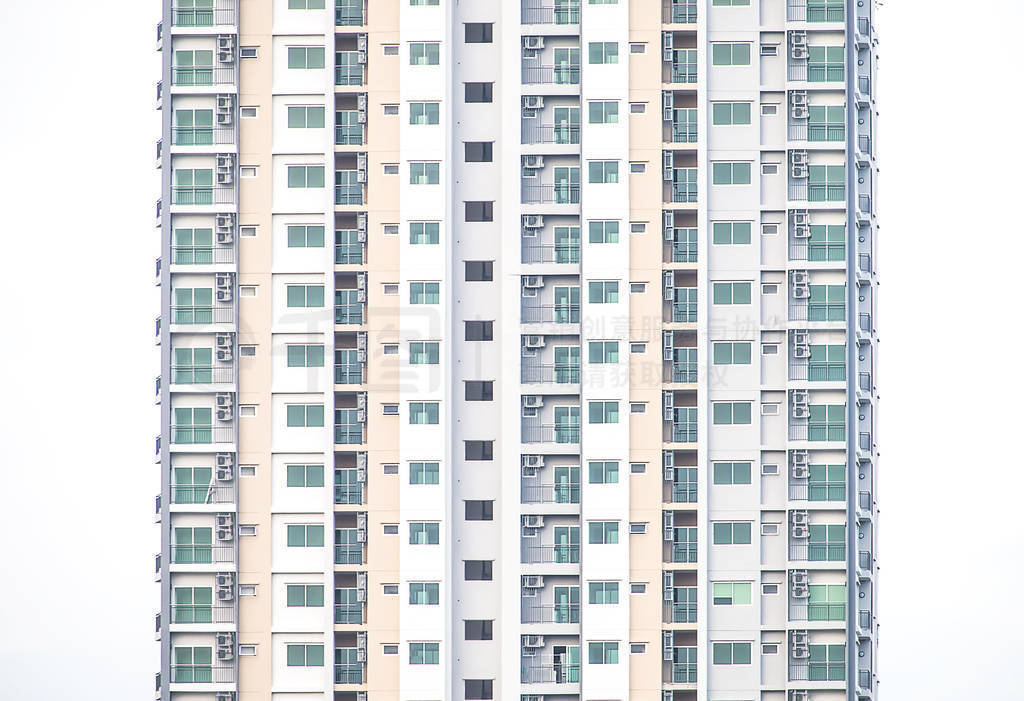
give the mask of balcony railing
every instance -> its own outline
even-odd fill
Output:
[[[697,563],[697,542],[673,542],[671,555],[673,563]]]
[[[233,491],[230,487],[220,486],[213,483],[206,485],[171,485],[171,504],[204,504],[229,503],[233,501]]]
[[[698,200],[698,186],[695,180],[691,182],[673,182],[671,189],[671,201],[674,203],[696,203]]]
[[[796,681],[845,681],[845,671],[846,667],[845,662],[797,662],[791,661],[789,667],[789,679]]]
[[[562,564],[569,564],[580,563],[580,545],[529,545],[522,547],[522,564],[541,564],[545,563]]]
[[[846,554],[846,543],[804,543],[791,543],[789,550],[789,559],[795,561],[832,562],[841,562],[845,560]]]
[[[521,307],[521,323],[579,323],[579,305],[569,304],[565,305],[525,305]]]
[[[698,374],[696,360],[684,362],[672,362],[671,382],[676,383],[696,383]]]
[[[176,146],[201,146],[231,144],[234,139],[234,129],[219,127],[172,127],[172,144]]]
[[[524,483],[521,487],[521,502],[525,504],[555,503],[562,504],[578,504],[580,500],[580,485],[576,483],[545,484],[535,483],[530,484]]]
[[[204,384],[227,383],[233,382],[233,371],[232,367],[214,366],[209,367],[189,366],[172,366],[171,384],[189,385],[194,384]]]
[[[364,606],[362,602],[358,601],[358,590],[354,588],[337,588],[335,591],[335,609],[334,622],[337,624],[362,624],[364,621]]]
[[[522,364],[521,369],[521,380],[522,384],[545,383],[574,384],[580,382],[580,365],[560,364]]]
[[[234,309],[229,306],[171,306],[172,324],[188,325],[211,324],[232,323],[234,319]]]
[[[364,547],[361,543],[354,544],[335,544],[335,564],[352,565],[358,565],[363,564],[363,559]]]
[[[366,22],[364,0],[336,0],[335,22],[336,26],[361,26]]]
[[[348,505],[358,505],[363,503],[363,488],[361,484],[356,483],[354,484],[335,484],[335,504]]]
[[[171,605],[171,624],[183,624],[234,623],[234,606],[194,605]]]
[[[672,683],[697,684],[697,666],[696,647],[686,646],[686,647],[673,647],[673,660],[685,659],[687,661],[673,661],[671,669],[671,677]]]
[[[522,138],[523,144],[555,144],[568,145],[580,143],[580,125],[559,124],[542,125],[530,126],[525,129]]]
[[[525,624],[556,623],[574,624],[580,622],[580,608],[578,604],[556,604],[552,605],[527,606],[523,608],[521,622]]]
[[[789,125],[789,139],[799,141],[805,140],[812,142],[840,142],[845,140],[845,124],[800,123]]]
[[[580,81],[580,65],[565,64],[565,65],[522,66],[522,81],[523,85],[538,84],[578,85]]]
[[[828,602],[812,603],[805,601],[799,601],[792,604],[790,610],[790,616],[791,620],[810,621],[846,621],[846,604],[841,602],[826,603]]]
[[[565,244],[543,245],[523,244],[522,249],[522,263],[529,263],[579,264],[580,260],[580,244]]]
[[[672,503],[697,503],[697,482],[674,482],[672,485],[672,492],[671,497]]]
[[[580,186],[576,184],[541,184],[537,185],[523,184],[521,190],[522,203],[527,204],[578,204],[580,200]]]
[[[234,191],[232,187],[176,187],[171,187],[172,205],[187,206],[204,206],[222,204],[232,204],[234,200]]]
[[[663,21],[668,24],[695,24],[697,21],[697,0],[669,0],[663,3]]]
[[[335,364],[334,369],[334,380],[335,384],[363,384],[364,368],[363,363],[356,362],[348,363]]]
[[[335,66],[335,85],[340,86],[360,86],[365,84],[366,76],[365,66],[357,63],[345,63]],[[338,52],[340,59],[342,54],[352,54],[354,60],[354,56],[358,52]]]
[[[360,423],[354,424],[345,424],[335,425],[334,430],[334,440],[335,444],[361,444],[364,440],[364,424]]]
[[[521,667],[521,684],[575,684],[580,682],[580,665],[576,663],[560,662],[552,662],[545,664],[532,663]]]
[[[234,248],[229,246],[214,246],[172,246],[170,263],[174,265],[197,265],[220,264],[229,264],[234,262]]]
[[[335,145],[363,145],[365,140],[364,133],[364,127],[360,124],[353,125],[349,124],[337,124],[335,128]]]
[[[364,204],[364,187],[362,183],[357,184],[341,185],[335,185],[335,205],[360,205]]]
[[[555,6],[547,6],[529,2],[523,2],[521,8],[521,24],[554,24],[559,25],[578,24],[580,20],[580,11],[578,2]]]
[[[521,429],[522,443],[542,443],[575,444],[580,443],[580,427],[576,425],[542,424],[523,424]]]
[[[336,290],[335,319],[335,324],[362,324],[364,316],[365,306],[363,302],[358,301],[357,289],[344,289],[342,290]]]
[[[219,443],[228,443],[233,441],[234,433],[233,427],[229,426],[171,426],[171,443],[179,445],[193,445]]]
[[[842,1],[832,0],[827,1],[822,0],[789,0],[787,16],[789,21],[826,22],[841,22],[845,19]]]
[[[811,482],[803,484],[791,484],[789,490],[791,500],[801,500],[821,502],[831,501],[838,502],[845,501],[846,495],[846,482],[828,481],[826,482]]]
[[[198,87],[222,85],[229,85],[235,83],[235,73],[234,68],[197,67],[173,67],[172,72],[172,85],[184,87]]]
[[[230,546],[198,545],[171,545],[171,564],[200,564],[229,563],[234,561],[234,548]]]
[[[186,7],[176,6],[172,7],[172,25],[176,27],[211,27],[219,25],[231,25],[235,23],[234,7],[222,8],[215,8],[212,1],[204,3],[200,1],[192,5],[209,5],[205,7],[193,6]],[[222,5],[227,3],[218,1],[217,4]]]
[[[363,663],[347,663],[345,664],[334,664],[334,680],[335,684],[360,684],[364,683]],[[347,648],[338,648],[344,650]],[[354,651],[354,648],[348,648]]]
[[[693,84],[697,82],[697,72],[696,52],[693,50],[683,50],[686,51],[692,51],[692,60],[688,59],[684,61],[674,60],[671,66],[670,82],[675,83]]]
[[[846,437],[846,429],[845,424],[809,423],[803,424],[791,424],[790,429],[790,440],[804,440],[816,442],[825,441],[845,441]]]
[[[234,668],[229,666],[189,665],[170,665],[171,680],[171,684],[194,683],[198,684],[225,683],[233,683],[235,679]]]

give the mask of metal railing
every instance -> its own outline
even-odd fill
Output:
[[[543,605],[527,606],[522,609],[521,616],[521,623],[528,624],[551,623],[558,624],[562,623],[569,624],[580,623],[580,604],[555,604],[553,605]]]
[[[172,72],[172,85],[184,87],[199,87],[234,84],[235,80],[235,73],[234,68],[194,67],[173,67]]]
[[[546,6],[523,2],[521,9],[521,24],[554,24],[559,25],[578,24],[580,20],[580,9],[578,3],[559,6]]]
[[[580,667],[579,663],[557,662],[545,664],[538,664],[522,665],[521,670],[521,683],[526,684],[550,683],[559,684],[574,684],[580,682]]]
[[[335,264],[363,264],[365,261],[365,243],[361,242],[353,243],[340,243],[335,245]]]
[[[696,383],[698,374],[696,361],[691,362],[673,362],[671,369],[671,382],[676,383]]]
[[[794,500],[813,501],[821,502],[826,501],[845,501],[846,493],[846,482],[809,482],[801,484],[792,484],[789,488],[790,499]]]
[[[580,81],[580,65],[564,64],[566,65],[550,65],[522,66],[522,85],[538,84],[578,85]]]
[[[363,324],[365,304],[361,302],[347,304],[335,304],[335,324]]]
[[[789,679],[796,681],[845,681],[845,662],[795,662],[791,661],[789,667]]]
[[[335,86],[361,86],[365,84],[366,76],[365,66],[360,64],[348,64],[335,67]]]
[[[362,485],[358,483],[352,484],[335,484],[335,490],[334,503],[345,505],[358,505],[363,503],[363,489]]]
[[[542,184],[536,185],[524,183],[521,187],[521,202],[525,204],[578,204],[580,200],[580,186],[576,184]]]
[[[697,607],[696,603],[673,603],[671,607],[671,622],[676,623],[697,623]]]
[[[522,249],[522,263],[529,263],[579,264],[580,260],[580,244],[555,244],[549,245],[523,244]]]
[[[218,204],[230,204],[234,202],[234,189],[230,187],[175,187],[171,188],[172,199],[170,204],[184,206],[204,206]]]
[[[171,680],[171,684],[190,683],[204,684],[217,683],[233,683],[235,680],[234,667],[228,667],[204,665],[170,665]]]
[[[171,605],[171,624],[188,624],[229,623],[234,622],[234,606],[194,605]]]
[[[688,662],[678,663],[672,663],[671,673],[672,677],[672,683],[697,684],[697,662]],[[697,648],[689,648],[695,650]]]
[[[697,21],[697,0],[666,0],[663,4],[663,22],[669,24],[695,24]]]
[[[356,125],[336,125],[335,130],[335,145],[363,145],[365,140],[365,129],[363,124]]]
[[[841,602],[831,603],[813,603],[797,600],[790,606],[790,619],[804,621],[844,621],[846,617],[846,604]]]
[[[872,674],[871,670],[857,670],[857,686],[864,690],[870,691],[872,687]]]
[[[841,63],[814,63],[808,62],[806,65],[806,80],[809,82],[841,82],[845,80],[845,65]]]
[[[804,440],[817,442],[826,441],[845,441],[846,437],[846,428],[844,424],[814,423],[809,422],[800,424],[790,424],[790,440]]]
[[[580,143],[580,125],[544,124],[527,127],[522,133],[522,144],[555,144],[568,145]]]
[[[229,264],[234,262],[234,248],[229,246],[214,246],[171,246],[171,265],[195,265],[218,264]]]
[[[233,143],[234,137],[234,129],[219,127],[172,127],[172,144],[178,146],[199,146],[229,144]]]
[[[334,564],[357,565],[363,564],[364,558],[364,548],[362,543],[354,544],[337,544],[334,546],[335,550]]]
[[[580,485],[576,483],[545,484],[539,483],[522,483],[521,488],[521,503],[526,504],[556,503],[561,504],[578,504],[580,500]]]
[[[334,369],[334,380],[335,384],[362,384],[364,380],[364,363],[346,363],[344,364],[335,364]]]
[[[233,491],[230,487],[222,486],[212,483],[208,485],[171,485],[171,504],[204,504],[229,503],[233,501]]]
[[[696,323],[697,319],[697,307],[696,302],[684,301],[672,302],[672,323]]]
[[[364,430],[365,426],[362,422],[355,424],[343,424],[334,426],[334,440],[335,444],[360,444],[364,442]]]
[[[364,24],[366,20],[364,0],[337,0],[335,11],[335,22],[336,26],[360,26]]]
[[[580,562],[580,545],[523,545],[521,551],[521,563],[526,564],[540,564],[544,563],[563,564],[572,564]]]
[[[363,183],[352,185],[335,185],[335,196],[334,201],[336,205],[360,205],[364,204],[364,195],[365,187]]]
[[[234,560],[234,548],[230,546],[200,545],[171,545],[171,564],[200,564],[229,563]]]
[[[191,306],[171,306],[172,324],[187,325],[232,323],[234,319],[234,309],[229,306]]]
[[[521,310],[521,323],[579,323],[580,306],[575,304],[557,304],[555,305],[522,305]]]
[[[218,443],[229,443],[233,441],[234,433],[233,427],[229,426],[171,426],[170,443],[178,445],[196,445]]]
[[[696,203],[698,200],[698,186],[696,182],[673,182],[671,189],[671,202],[676,203]]]
[[[670,83],[677,83],[692,84],[697,82],[697,64],[689,62],[682,63],[678,62],[673,62],[671,66]]]
[[[672,487],[671,499],[672,503],[697,503],[697,482],[673,482]]]
[[[787,20],[792,21],[823,22],[842,22],[844,17],[843,3],[834,1],[818,3],[808,6],[807,0],[790,0],[788,4]]]
[[[233,382],[233,368],[229,366],[198,367],[194,366],[171,366],[171,384],[178,385],[206,384],[227,383]]]
[[[671,132],[671,141],[675,143],[696,143],[698,138],[698,127],[695,122],[681,123],[673,122]]]
[[[523,423],[521,430],[521,442],[526,443],[542,443],[575,444],[580,443],[580,426],[564,424],[539,424]]]
[[[671,550],[671,562],[676,563],[697,563],[697,542],[673,542]]]
[[[543,383],[556,383],[563,384],[580,382],[580,366],[567,364],[522,364],[521,369],[521,380],[522,384]]]
[[[698,251],[696,242],[673,242],[671,245],[671,262],[679,262],[690,263],[697,262]]]
[[[789,549],[789,559],[795,561],[832,562],[841,562],[845,560],[846,554],[846,543],[810,543],[804,542],[802,543],[791,543]]]
[[[362,684],[364,681],[363,667],[362,663],[353,663],[349,664],[334,664],[334,680],[335,684]]]
[[[808,243],[804,241],[790,243],[790,260],[809,260],[813,262],[841,262],[845,260],[845,242],[822,242]]]
[[[178,27],[211,27],[219,25],[231,25],[235,23],[235,17],[234,8],[172,7],[172,25]]]
[[[358,596],[356,588],[340,588],[335,590],[336,601],[334,609],[334,622],[337,624],[362,624],[364,621],[364,604],[356,600]],[[338,603],[337,600],[339,596],[344,599],[349,599],[344,603]]]

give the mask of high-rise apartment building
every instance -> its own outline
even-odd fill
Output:
[[[873,0],[326,0],[163,0],[162,55],[158,282],[164,294],[155,333],[161,350],[158,520],[161,525],[158,700],[171,701],[852,701],[875,696],[875,138]]]

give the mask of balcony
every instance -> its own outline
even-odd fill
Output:
[[[696,587],[672,587],[672,594],[671,613],[670,622],[675,623],[697,623],[697,591]]]
[[[580,81],[580,66],[576,64],[561,64],[557,65],[535,65],[522,67],[522,85],[535,85],[540,84],[549,85],[578,85]]]
[[[359,565],[364,564],[363,549],[362,544],[335,544],[335,556],[334,563],[340,565]]]
[[[842,602],[809,602],[804,600],[795,602],[790,606],[790,619],[797,621],[846,621],[846,604]]]
[[[336,51],[335,86],[360,86],[366,83],[366,66],[361,62],[362,58],[359,51]]]
[[[359,599],[359,591],[355,588],[335,588],[335,605],[334,620],[335,624],[360,624],[364,623],[364,605]]]
[[[846,557],[846,544],[842,542],[801,542],[791,543],[789,549],[789,559],[793,561],[826,562],[844,562]]]
[[[191,246],[171,246],[171,265],[196,265],[229,264],[234,263],[234,248],[229,246]]]
[[[573,243],[546,245],[527,244],[522,245],[522,263],[526,264],[533,263],[578,264],[580,260],[580,247],[578,243]]]
[[[672,647],[671,683],[676,684],[697,684],[697,650],[696,646]]]
[[[365,424],[365,412],[358,409],[335,409],[334,444],[360,444],[364,442]]]
[[[364,204],[364,184],[361,180],[361,173],[357,170],[337,170],[335,173],[335,205],[360,205]]]
[[[790,440],[804,440],[812,442],[841,442],[846,440],[846,428],[845,423],[832,423],[815,421],[804,424],[790,424]]]
[[[527,0],[523,0],[521,7],[521,23],[525,25],[532,24],[546,24],[565,25],[578,24],[580,20],[579,0],[572,0],[552,6],[548,6]]]
[[[814,23],[829,22],[844,22],[844,10],[842,0],[788,0],[787,19],[791,21],[805,21]]]
[[[201,564],[230,563],[234,561],[234,546],[219,546],[201,544],[199,545],[171,545],[171,564]]]
[[[171,23],[173,27],[190,28],[201,28],[235,24],[234,2],[222,0],[194,0],[176,3],[172,7]]]
[[[560,483],[554,484],[532,483],[522,483],[521,488],[521,503],[526,504],[578,504],[580,500],[580,483]]]
[[[227,85],[232,85],[235,81],[235,70],[231,67],[220,68],[211,66],[189,67],[179,67],[172,68],[172,86],[183,87],[203,87]]]
[[[172,484],[170,488],[172,504],[194,505],[199,504],[212,504],[231,503],[234,499],[233,489],[226,486],[220,486],[215,483],[207,484]]]
[[[580,545],[522,545],[521,560],[522,564],[575,564],[580,562]]]
[[[523,606],[521,620],[522,624],[575,624],[580,622],[580,604],[555,604],[551,605]]]
[[[578,364],[528,364],[524,363],[521,367],[521,383],[526,384],[545,383],[568,384],[578,384],[580,380],[580,368]]]
[[[354,120],[358,119],[356,111],[337,111],[336,115],[335,138],[335,144],[348,146],[357,145],[363,145],[365,141],[365,130],[364,125]]]
[[[231,443],[234,438],[234,430],[233,426],[171,425],[170,443],[178,445],[197,445],[219,443]]]
[[[337,289],[335,292],[335,324],[363,324],[365,303],[360,299],[361,295],[359,289]]]
[[[525,125],[522,136],[522,144],[540,144],[571,145],[580,143],[580,128],[578,124],[547,124],[543,125]]]
[[[354,648],[335,648],[334,683],[338,685],[353,684],[364,684],[364,663],[359,660],[365,657],[365,651]]]
[[[171,191],[172,199],[170,204],[181,206],[207,206],[234,203],[234,191],[232,187],[210,187],[200,186],[196,187],[172,186]]]
[[[673,57],[669,78],[669,82],[674,83],[689,84],[693,84],[697,82],[697,53],[696,49],[676,49],[672,51]]]
[[[697,21],[697,0],[668,0],[663,3],[663,22],[667,24],[695,24]]]
[[[544,323],[575,324],[579,323],[579,304],[556,304],[554,305],[522,305],[521,310],[521,323]]]
[[[671,124],[671,141],[675,143],[696,143],[698,139],[698,131],[697,110],[694,108],[679,108],[673,110],[673,120]]]
[[[235,679],[235,669],[229,666],[193,665],[170,665],[171,684],[211,684],[234,683]]]
[[[671,365],[671,372],[669,381],[673,383],[696,383],[698,379],[697,350],[695,347],[679,347],[671,349],[673,359]]]
[[[181,366],[176,365],[171,367],[171,385],[178,385],[209,384],[228,383],[233,382],[234,376],[232,366],[199,366],[195,365]]]
[[[530,658],[530,664],[523,664],[521,668],[521,684],[576,684],[580,682],[580,667],[579,663],[566,662],[559,658],[538,658]]]
[[[789,670],[789,679],[793,681],[845,681],[845,672],[846,666],[845,661],[808,661],[802,662],[790,661]],[[811,646],[815,647],[826,647],[824,646]]]
[[[677,168],[672,171],[670,198],[671,203],[696,203],[698,200],[697,168]]]
[[[580,204],[580,184],[567,184],[522,184],[521,189],[521,200],[523,204]]]
[[[359,360],[359,350],[350,348],[337,348],[335,352],[334,379],[335,384],[348,384],[357,385],[364,383],[365,364]]]
[[[360,26],[366,23],[365,5],[363,0],[336,0],[335,17],[335,22],[336,26]]]
[[[180,126],[171,128],[172,139],[171,143],[175,146],[207,146],[232,144],[234,140],[234,129],[219,127],[186,127]]]
[[[845,142],[845,125],[841,123],[828,123],[806,122],[789,125],[789,139],[796,141],[823,142]]]
[[[541,443],[576,444],[580,443],[580,425],[564,424],[541,424],[523,423],[521,430],[521,440],[523,444]]]
[[[697,563],[697,543],[694,541],[688,541],[684,542],[673,542],[671,550],[671,562],[676,563]]]
[[[234,319],[234,309],[229,306],[171,306],[172,324],[183,325],[191,325],[214,324],[232,323]]]
[[[789,495],[791,500],[819,502],[844,502],[846,498],[846,481],[810,481],[803,484],[792,484],[789,488]]]
[[[675,474],[675,478],[671,486],[671,503],[697,503],[697,472],[696,468],[674,468]]]
[[[208,605],[171,605],[171,624],[221,624],[234,622],[234,606],[216,606]]]
[[[363,503],[364,495],[363,483],[359,481],[359,472],[357,469],[347,468],[347,469],[335,469],[335,492],[334,503],[340,505],[358,505]]]

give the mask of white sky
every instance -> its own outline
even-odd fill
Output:
[[[0,363],[0,701],[134,701],[151,696],[157,661],[153,622],[159,592],[151,576],[158,534],[151,518],[159,474],[151,459],[158,418],[153,403],[158,357],[151,342],[159,295],[153,285],[158,239],[152,220],[159,183],[153,165],[159,122],[153,107],[159,65],[154,49],[157,0],[1,2],[0,10],[0,279],[4,329]],[[1019,302],[1024,252],[1019,209],[1024,195],[1020,55],[1024,5],[1013,0],[887,0],[881,11],[882,286],[881,355],[881,693],[887,698],[1020,700],[1020,651],[1024,646],[1024,607],[1009,592],[1024,579],[1024,545],[1019,518],[1024,481],[1018,434],[1023,424],[1021,363],[1008,355],[1021,341]]]

